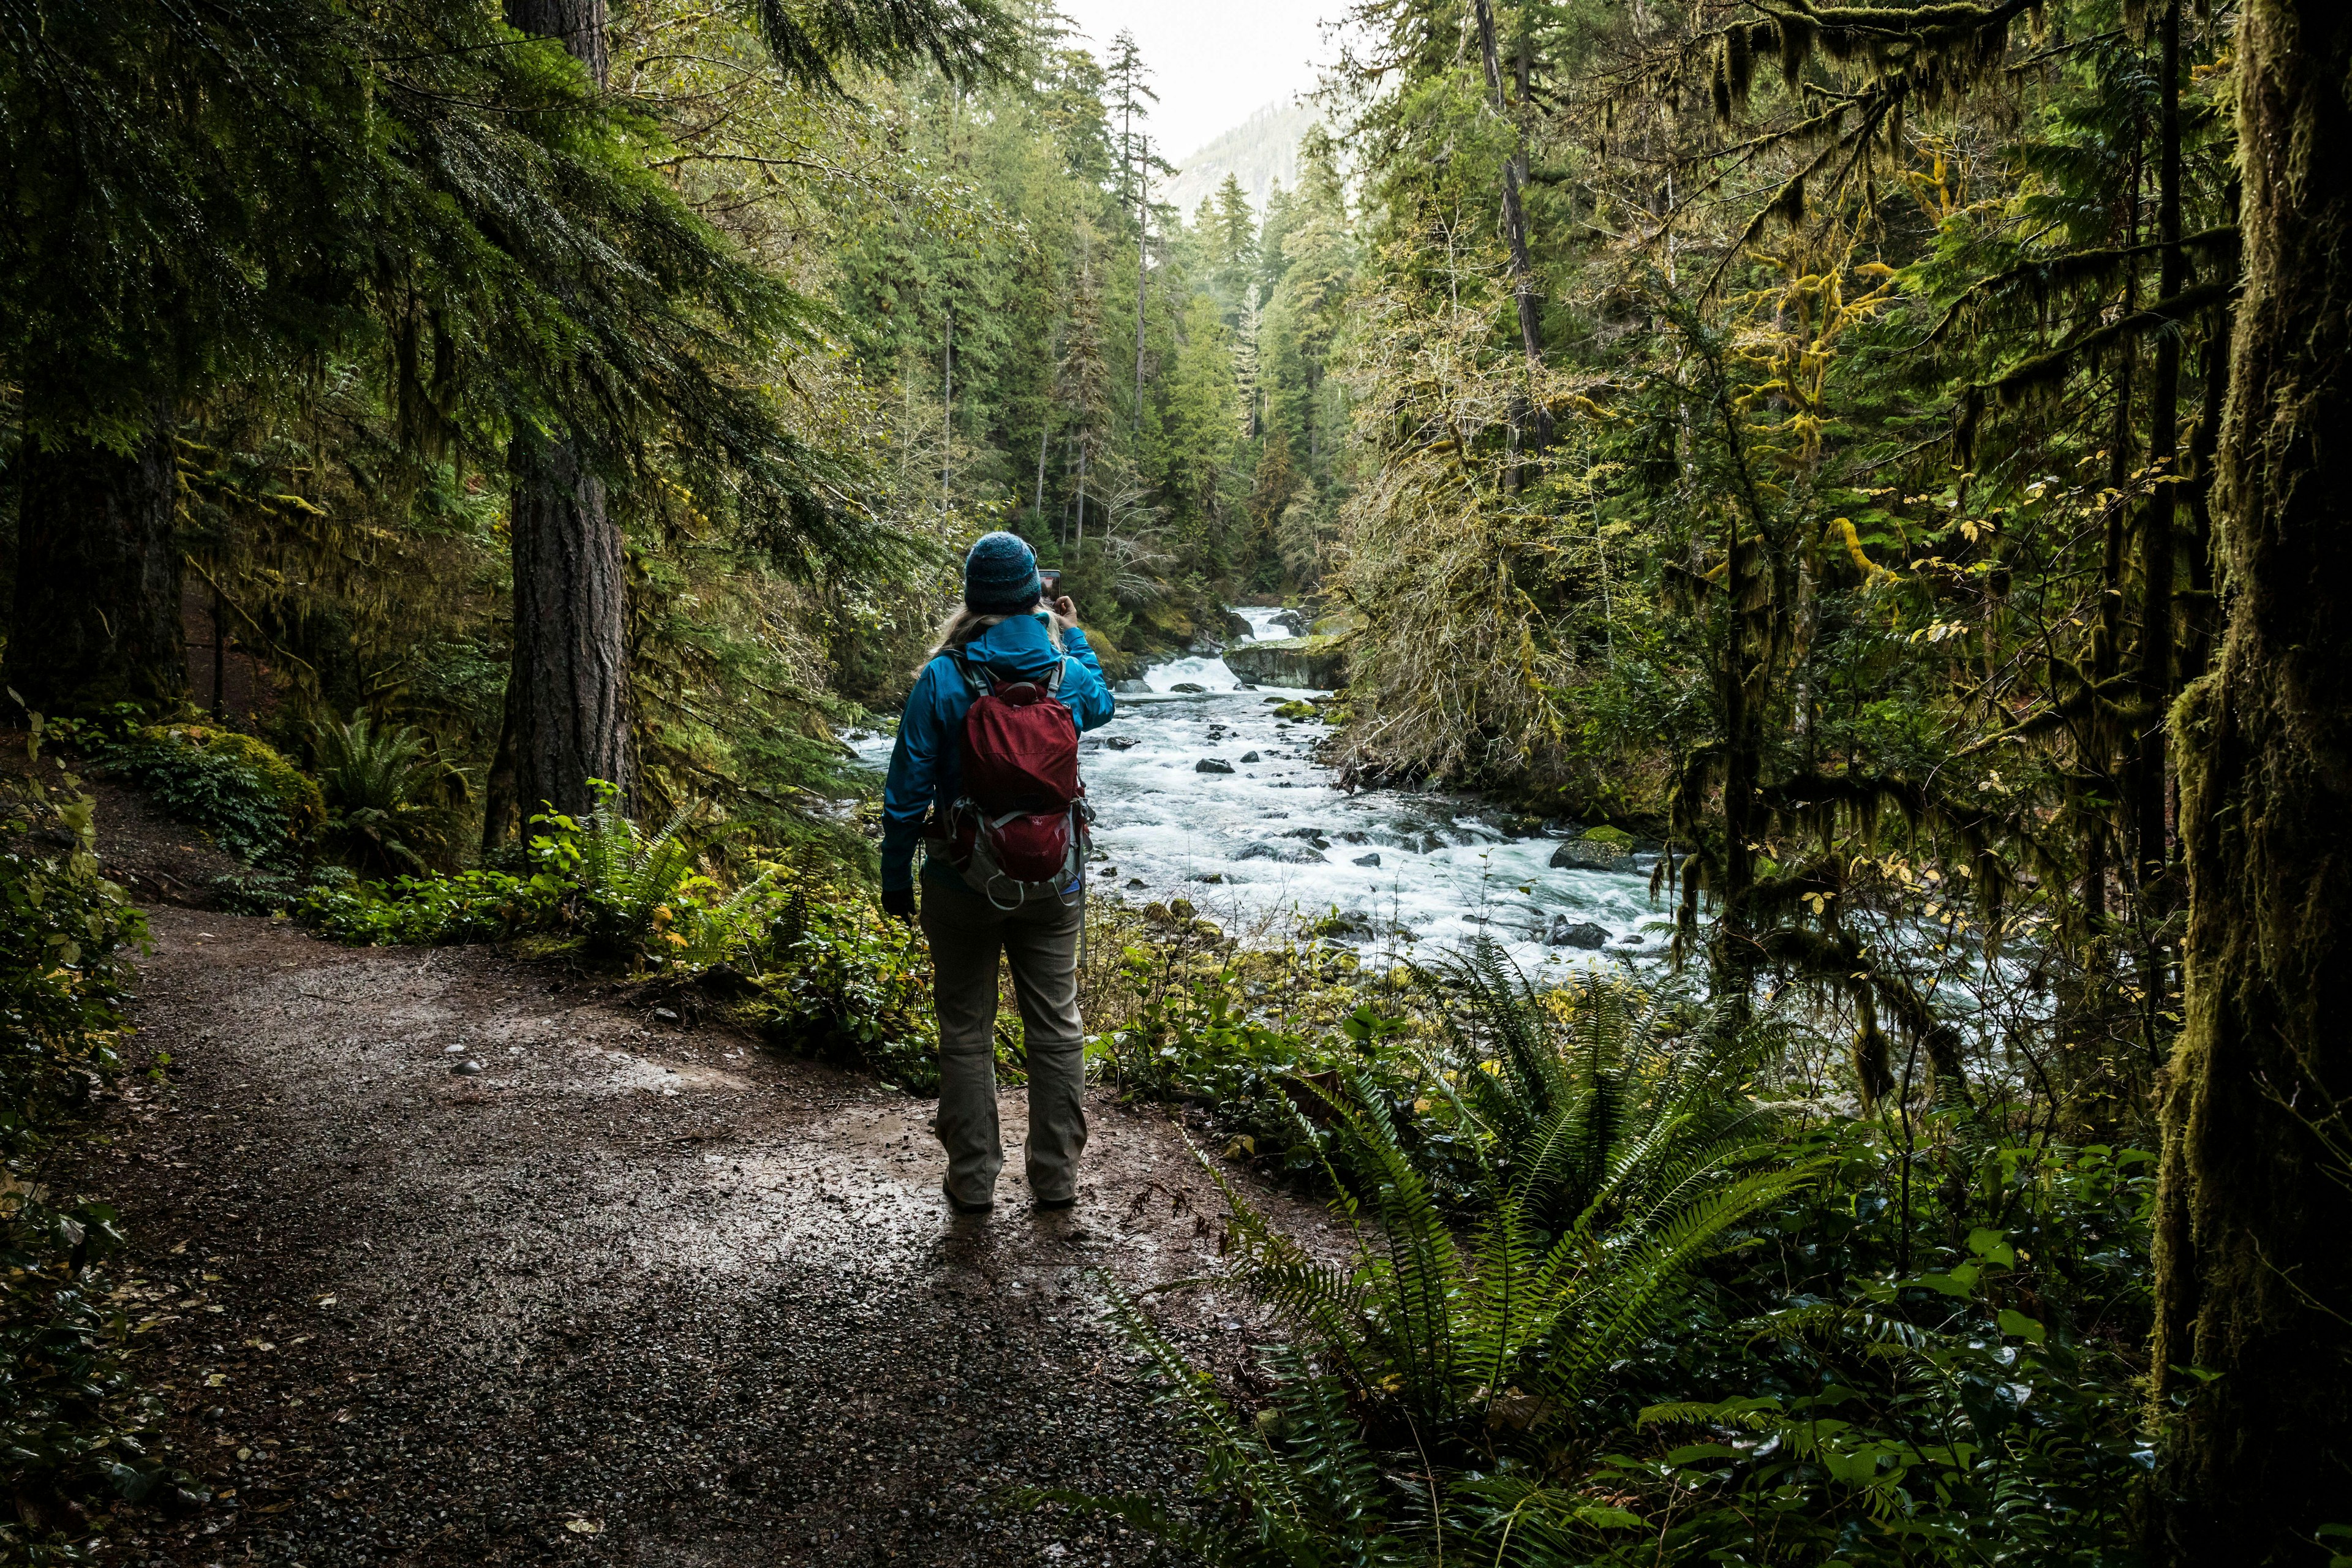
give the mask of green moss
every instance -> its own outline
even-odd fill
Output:
[[[312,837],[325,823],[325,809],[319,785],[274,748],[257,738],[231,731],[199,725],[152,726],[139,732],[139,739],[149,742],[184,744],[241,764],[253,773],[263,791],[285,814],[292,837],[299,840]]]
[[[1603,826],[1590,829],[1582,837],[1585,842],[1607,845],[1619,849],[1630,849],[1634,841],[1632,836],[1621,829],[1612,826]]]

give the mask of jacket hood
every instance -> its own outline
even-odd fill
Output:
[[[1027,615],[1012,617],[982,632],[966,645],[963,653],[968,662],[1023,677],[1042,677],[1049,672],[1064,655],[1055,653],[1047,637],[1047,622],[1042,616]]]

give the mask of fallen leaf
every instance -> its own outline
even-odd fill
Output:
[[[565,1529],[572,1532],[585,1535],[593,1535],[600,1532],[602,1528],[601,1523],[586,1519],[572,1519],[566,1522]]]

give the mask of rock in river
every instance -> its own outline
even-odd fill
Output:
[[[1611,842],[1583,838],[1561,844],[1549,858],[1549,868],[1607,871],[1616,871],[1628,869],[1628,853],[1622,847]]]
[[[1207,757],[1199,760],[1195,766],[1196,773],[1229,774],[1234,772],[1234,765],[1219,758]]]
[[[1258,684],[1317,689],[1334,689],[1346,683],[1346,655],[1339,637],[1307,637],[1254,643],[1228,650],[1224,662],[1240,679]]]
[[[1324,856],[1310,847],[1281,846],[1254,840],[1233,856],[1234,860],[1269,859],[1287,864],[1324,864]]]
[[[1378,868],[1381,864],[1381,856],[1376,852],[1354,858],[1350,863],[1356,866]]]
[[[1556,915],[1545,940],[1548,945],[1557,947],[1565,946],[1589,950],[1599,950],[1607,944],[1608,933],[1604,928],[1591,922],[1570,923],[1564,915]]]
[[[1200,683],[1192,682],[1177,682],[1169,688],[1170,692],[1200,694],[1206,692],[1207,688]]]

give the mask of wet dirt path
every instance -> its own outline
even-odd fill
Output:
[[[854,1075],[773,1057],[729,1029],[662,1027],[590,983],[483,950],[341,950],[273,921],[168,908],[154,913],[132,1057],[169,1053],[165,1083],[131,1080],[78,1179],[121,1209],[133,1250],[114,1270],[135,1315],[153,1321],[144,1378],[168,1400],[179,1449],[220,1496],[194,1518],[121,1517],[104,1559],[131,1563],[1121,1564],[1161,1560],[1116,1527],[1004,1506],[1014,1486],[1180,1491],[1183,1456],[1126,1345],[1100,1317],[1105,1277],[1134,1291],[1201,1273],[1214,1260],[1222,1205],[1172,1127],[1097,1102],[1079,1209],[1050,1216],[1028,1209],[1015,1154],[994,1215],[961,1219],[945,1210],[930,1106]],[[1261,1334],[1254,1316],[1208,1292],[1158,1297],[1167,1324],[1201,1354],[1231,1363]],[[1021,1097],[1003,1104],[1008,1144],[1022,1133]],[[1286,1223],[1319,1228],[1319,1212],[1285,1205]]]

